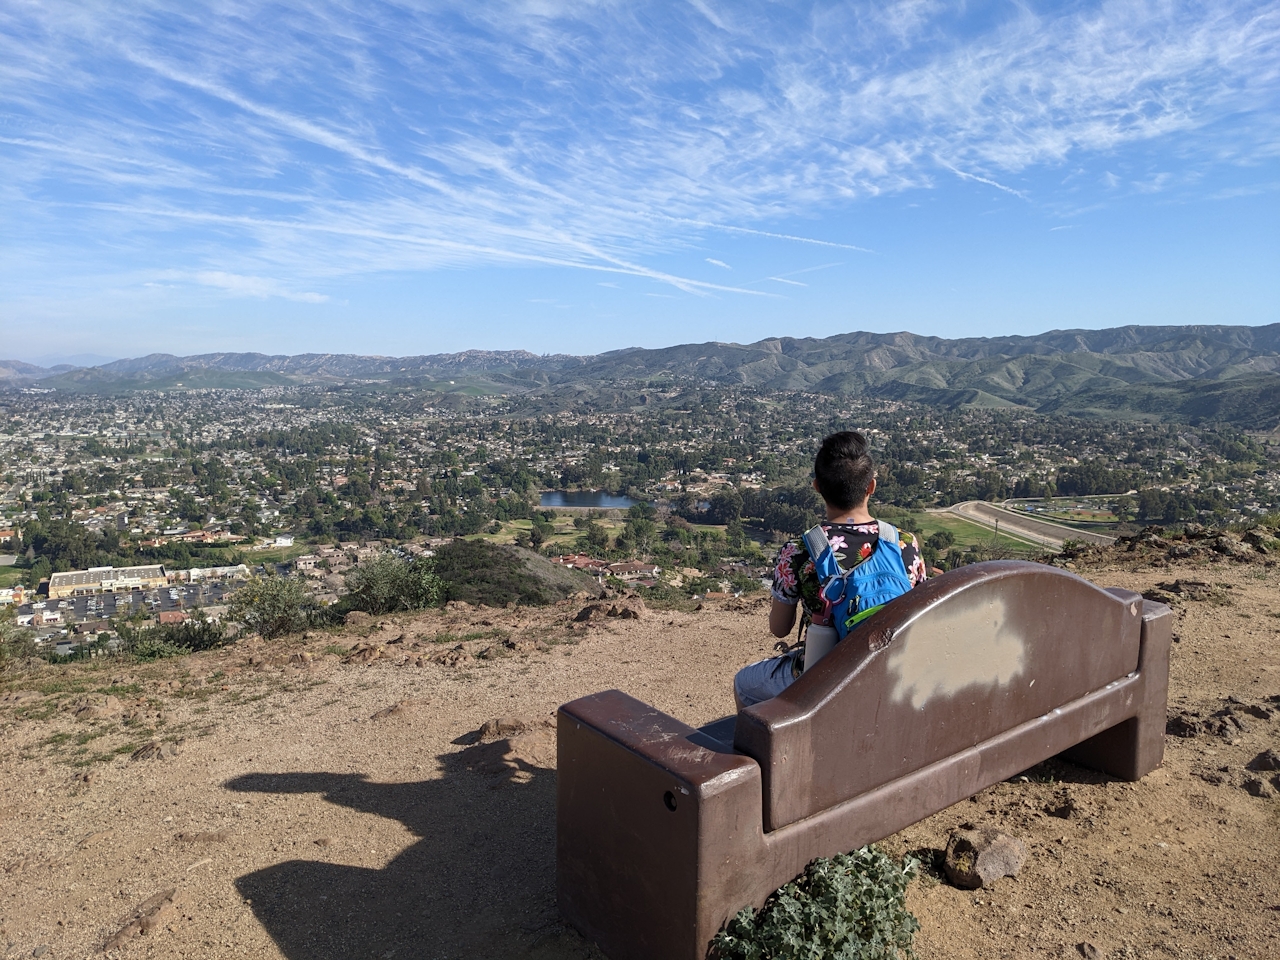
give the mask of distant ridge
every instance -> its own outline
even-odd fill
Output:
[[[637,384],[648,387],[691,380],[758,388],[875,396],[944,406],[1018,406],[1051,412],[1091,415],[1224,419],[1268,428],[1280,419],[1280,323],[1266,326],[1129,326],[1097,330],[1062,330],[1027,336],[947,339],[903,332],[884,334],[855,332],[824,338],[771,338],[748,344],[713,342],[652,349],[630,348],[591,356],[479,350],[398,358],[341,354],[268,355],[256,353],[216,353],[185,357],[157,354],[90,367],[45,369],[17,361],[0,361],[0,384],[93,393],[151,389],[182,389],[360,381],[449,381],[476,392],[517,392],[572,385]]]

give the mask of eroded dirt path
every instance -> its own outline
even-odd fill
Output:
[[[737,667],[770,651],[763,605],[734,603],[727,609],[572,621],[581,603],[543,611],[459,610],[401,618],[283,643],[254,643],[156,665],[47,668],[6,678],[0,698],[0,956],[100,956],[103,946],[128,957],[599,957],[594,948],[560,924],[554,906],[554,733],[546,724],[558,703],[613,686],[696,725],[732,712],[731,677]],[[1021,875],[974,894],[926,878],[912,887],[920,957],[1081,956],[1076,944],[1089,942],[1109,956],[1280,958],[1280,799],[1248,793],[1248,761],[1280,740],[1280,590],[1275,569],[1224,563],[1206,567],[1087,572],[1096,582],[1145,590],[1182,578],[1207,584],[1178,595],[1170,708],[1192,736],[1168,738],[1165,767],[1136,784],[1123,784],[1053,761],[886,840],[891,851],[938,850],[961,822],[995,826],[1028,840],[1033,856]],[[152,759],[129,759],[153,740]]]

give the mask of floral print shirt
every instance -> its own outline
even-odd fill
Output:
[[[787,542],[780,552],[773,573],[772,596],[780,602],[793,605],[802,602],[806,614],[821,613],[822,607],[819,592],[820,586],[814,564],[802,539]],[[879,540],[879,522],[873,521],[869,523],[850,524],[846,523],[822,524],[842,569],[849,570],[871,555]],[[927,569],[914,536],[906,531],[898,530],[903,561],[913,587],[927,579]]]

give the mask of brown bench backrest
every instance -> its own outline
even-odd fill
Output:
[[[759,762],[763,777],[765,831],[770,831],[806,818],[1035,719],[1129,674],[1138,666],[1142,602],[1140,595],[1121,590],[1106,591],[1073,574],[1045,565],[1019,561],[997,561],[961,568],[913,589],[860,626],[780,696],[742,711],[737,718],[734,747]]]

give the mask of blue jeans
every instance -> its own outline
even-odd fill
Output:
[[[793,683],[803,665],[804,651],[803,647],[795,651],[747,665],[738,671],[734,679],[735,700],[739,709],[773,698]]]

